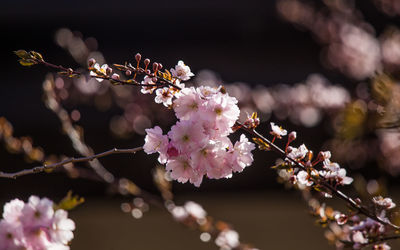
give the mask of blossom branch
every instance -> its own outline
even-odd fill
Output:
[[[353,199],[334,187],[325,180],[323,176],[319,176],[318,183],[327,189],[335,196],[343,200],[348,203],[351,207],[355,209],[359,212],[370,218],[383,224],[388,225],[396,229],[400,229],[400,227],[391,223],[390,221],[383,220]],[[243,129],[254,136],[258,138],[268,145],[272,149],[279,154],[289,160],[301,169],[306,171],[307,169],[303,164],[295,160],[288,156],[286,152],[260,134],[254,129],[250,129],[237,122],[235,125]],[[149,74],[147,71],[147,67],[148,63],[145,63],[146,69],[141,68],[139,67],[135,68],[130,65],[123,66],[121,65],[117,65],[118,68],[125,71],[132,70],[135,72],[135,78],[137,74]],[[81,74],[71,69],[66,69],[65,67],[59,66],[45,62],[42,60],[35,59],[36,63],[41,63],[49,67],[55,68],[73,74]],[[97,78],[105,79],[118,82],[123,81],[120,83],[127,84],[124,81],[114,78],[108,76],[106,74],[94,76]],[[152,85],[146,84],[142,84],[138,83],[135,79],[133,79],[134,85],[141,86],[145,85],[147,87]],[[181,89],[172,82],[168,82],[169,85],[178,89]],[[158,66],[155,67],[156,71],[152,76],[156,76]],[[136,57],[139,66],[140,57],[139,59]]]
[[[380,218],[374,213],[370,211],[365,207],[333,186],[327,182],[323,176],[318,176],[318,183],[327,189],[335,196],[343,200],[348,203],[351,207],[355,209],[360,213],[378,222],[392,227],[397,230],[400,229],[400,227],[392,223],[388,220],[384,220]],[[301,169],[307,171],[307,168],[301,163],[297,161],[292,158],[283,150],[263,136],[254,129],[250,129],[238,122],[237,121],[237,126],[254,136],[260,139],[265,143],[272,149],[283,157],[288,159],[294,164]]]
[[[131,85],[160,88],[169,86],[177,90],[181,90],[181,88],[175,84],[175,80],[172,79],[169,73],[166,74],[161,72],[162,65],[158,63],[153,64],[154,73],[147,69],[148,64],[150,63],[150,59],[145,59],[144,62],[146,66],[145,68],[138,66],[142,55],[138,54],[135,57],[137,61],[137,66],[136,68],[129,64],[123,65],[113,64],[119,69],[124,72],[128,76],[134,72],[134,77],[127,80],[123,80],[116,74],[111,75],[112,69],[107,66],[104,68],[100,69],[93,58],[89,63],[90,76],[94,78],[108,80],[115,85]],[[44,65],[44,66],[58,70],[60,75],[71,77],[81,76],[84,73],[71,69],[73,68],[67,68],[61,65],[57,65],[47,62],[40,53],[33,51],[27,52],[24,50],[19,50],[14,52],[20,59],[19,61],[22,66],[30,66],[38,64]],[[136,75],[145,75],[152,78],[155,78],[161,81],[156,81],[152,84],[139,83],[136,79]],[[109,73],[106,69],[110,69]]]
[[[339,190],[327,182],[323,176],[318,176],[318,184],[320,184],[327,189],[335,196],[343,200],[348,203],[351,207],[355,209],[362,214],[378,222],[392,227],[397,230],[400,229],[400,227],[394,224],[387,220],[383,220],[356,201]],[[289,156],[286,152],[263,136],[254,129],[250,129],[237,121],[237,126],[254,136],[260,139],[270,147],[270,148],[283,157],[289,160],[298,167],[303,170],[307,171],[307,168],[301,163],[295,160]]]
[[[137,62],[136,68],[129,64],[114,66],[129,76],[134,72],[134,77],[123,82],[118,74],[112,74],[112,69],[106,64],[100,67],[93,58],[89,60],[89,67],[90,75],[100,81],[107,79],[113,84],[117,85],[121,83],[142,86],[142,93],[147,94],[157,90],[155,102],[162,103],[167,107],[174,109],[178,121],[165,136],[159,126],[146,130],[145,144],[143,148],[147,154],[160,153],[158,161],[166,166],[171,178],[184,183],[188,181],[196,186],[200,185],[204,176],[216,179],[230,176],[233,172],[240,172],[254,161],[251,151],[256,147],[242,134],[240,140],[234,144],[227,137],[233,130],[242,129],[253,136],[253,140],[259,144],[261,150],[273,150],[279,154],[285,159],[285,163],[281,165],[291,177],[291,182],[310,187],[329,196],[333,195],[346,202],[353,210],[352,214],[358,213],[367,216],[366,221],[372,222],[368,226],[387,226],[398,231],[400,227],[390,222],[385,213],[380,214],[363,205],[359,199],[353,199],[337,189],[337,186],[350,184],[354,179],[346,176],[346,171],[337,164],[329,160],[331,156],[330,152],[321,152],[313,162],[312,152],[303,145],[297,149],[289,146],[296,136],[293,131],[284,150],[274,143],[276,139],[286,135],[287,131],[271,123],[273,139],[270,141],[255,130],[260,121],[255,113],[243,124],[237,122],[240,111],[238,107],[236,98],[229,96],[223,87],[216,89],[207,87],[193,88],[186,88],[179,82],[190,79],[193,74],[188,67],[180,60],[175,69],[171,69],[172,74],[167,70],[161,72],[161,64],[153,63],[153,72],[147,68],[151,60],[144,60],[145,69],[139,67],[141,55],[137,54],[135,58]],[[47,97],[48,107],[57,114],[62,123],[64,131],[68,134],[78,152],[87,157],[91,150],[83,141],[82,136],[72,124],[66,111],[59,106],[52,84],[44,87]],[[61,66],[45,63],[41,55],[35,52],[19,52],[15,53],[21,58],[20,63],[25,66],[36,64],[41,64],[61,70],[60,74],[74,77],[74,71]],[[91,166],[105,181],[115,185],[118,181],[96,160]],[[362,221],[358,227],[354,227],[350,242],[355,244],[368,244],[360,229],[365,226]],[[389,198],[374,197],[374,203],[387,210],[396,205]],[[335,216],[328,218],[342,226],[348,220],[347,216],[338,212]],[[172,202],[168,210],[175,208],[172,198],[172,194],[167,190],[162,195],[165,201]],[[145,75],[142,83],[137,82],[136,77],[139,73]],[[323,170],[319,171],[315,167],[319,162],[323,162]],[[386,231],[382,231],[381,238],[383,238]]]

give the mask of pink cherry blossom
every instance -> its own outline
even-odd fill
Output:
[[[253,160],[253,156],[251,152],[251,151],[255,149],[255,147],[254,143],[249,142],[247,138],[243,133],[240,137],[240,141],[237,141],[234,146],[232,153],[231,159],[233,160],[232,165],[232,167],[233,171],[237,172],[241,172],[246,166],[250,166],[252,164]]]
[[[0,223],[0,250],[17,249],[22,249],[25,244],[24,245],[23,229],[19,224],[13,223],[5,220],[1,220]]]
[[[239,117],[240,111],[237,105],[237,99],[226,94],[223,94],[219,92],[214,95],[212,99],[210,99],[207,105],[208,114],[207,118],[212,121],[215,126],[215,129],[223,136],[225,136],[232,132],[231,128],[235,123]]]
[[[303,144],[301,146],[297,148],[291,147],[289,145],[288,150],[289,152],[287,156],[292,159],[296,161],[299,161],[305,158],[305,157],[308,152],[308,151],[307,147]]]
[[[203,147],[207,143],[208,139],[207,135],[205,134],[201,123],[194,121],[188,121],[184,120],[182,121],[178,121],[173,127],[172,125],[171,131],[168,132],[168,136],[171,140],[172,144],[181,152],[191,152],[196,149]]]
[[[353,242],[362,244],[366,244],[368,241],[360,231],[355,231],[357,232],[353,233],[352,238]]]
[[[324,170],[319,171],[319,175],[323,177],[328,180],[334,181],[339,185],[348,185],[352,183],[353,182],[353,178],[349,177],[346,176],[347,172],[345,168],[340,168],[339,164],[332,162],[328,159],[327,159],[323,161],[323,166]]]
[[[28,201],[25,205],[22,211],[23,215],[21,220],[26,227],[36,228],[37,227],[50,227],[54,213],[53,206],[53,202],[46,198],[41,199],[36,196],[31,196]]]
[[[167,135],[163,135],[162,129],[158,126],[157,126],[152,129],[148,129],[144,130],[146,131],[145,143],[143,147],[144,151],[148,154],[152,154],[158,152],[160,155],[158,159],[158,160],[161,164],[166,163],[167,159],[168,141],[168,137]]]
[[[19,218],[20,218],[22,214],[22,210],[25,204],[24,202],[18,199],[15,199],[5,204],[3,212],[3,219],[10,223],[19,223]]]
[[[172,159],[168,160],[167,164],[166,165],[166,170],[171,172],[170,173],[170,177],[174,179],[178,181],[178,182],[185,183],[188,181],[196,186],[199,186],[202,180],[203,175],[199,173],[195,170],[192,168],[190,159],[187,157],[182,155]]]
[[[163,87],[165,88],[160,88],[156,90],[156,94],[155,101],[157,103],[162,103],[164,106],[169,107],[171,104],[172,106],[172,99],[174,95],[173,94],[169,87]]]
[[[61,209],[54,211],[53,202],[46,198],[41,199],[36,196],[31,196],[26,204],[17,199],[11,201],[5,204],[3,219],[0,220],[0,250],[18,249],[37,250],[69,250],[68,244],[73,238],[72,232],[75,228],[75,224],[72,220],[67,218],[67,212]]]
[[[391,198],[384,198],[381,196],[376,196],[378,197],[373,197],[373,202],[377,205],[386,209],[391,209],[395,207],[396,207],[396,205],[392,200]]]
[[[68,213],[64,210],[57,210],[54,215],[53,222],[52,222],[50,235],[52,240],[56,242],[59,242],[65,245],[73,239],[73,235],[72,231],[75,230],[75,222],[68,218]]]
[[[191,71],[189,66],[185,65],[183,61],[181,59],[176,66],[170,70],[173,76],[181,80],[186,81],[190,79],[194,75]]]
[[[110,69],[108,65],[106,64],[105,64],[100,67],[98,63],[97,63],[94,65],[94,69],[99,73],[98,75],[95,71],[90,71],[90,76],[96,76],[100,75],[99,74],[104,76],[105,75],[107,75],[107,69]],[[101,78],[97,78],[95,79],[99,82],[101,82],[105,79]]]
[[[271,131],[272,129],[271,133],[272,135],[277,137],[280,138],[287,135],[287,131],[281,127],[276,125],[274,125],[276,124],[272,122],[270,123],[271,127]]]
[[[311,186],[313,183],[313,182],[310,177],[308,173],[307,172],[302,170],[303,171],[299,171],[299,173],[297,175],[297,182],[303,185],[307,186]]]
[[[251,165],[253,158],[251,151],[255,148],[254,144],[248,141],[244,135],[242,135],[240,141],[233,145],[228,136],[232,131],[231,127],[235,124],[239,116],[240,111],[237,105],[237,99],[221,92],[220,89],[208,87],[201,87],[197,88],[184,88],[174,94],[175,99],[172,106],[178,119],[177,123],[173,125],[168,133],[168,138],[165,138],[160,128],[147,129],[144,148],[145,152],[149,154],[157,152],[160,153],[159,163],[167,163],[167,170],[170,171],[171,178],[183,183],[188,181],[198,186],[201,182],[204,175],[212,179],[227,178],[231,177],[233,171],[238,172],[242,171],[245,167]]]
[[[181,119],[182,120],[187,120],[189,119],[200,110],[205,102],[206,101],[202,100],[200,96],[193,87],[191,88],[186,88],[181,91],[181,96],[174,101],[174,109],[176,113],[177,118]]]
[[[155,86],[142,86],[141,93],[146,94],[152,94],[156,88]],[[141,83],[141,84],[148,85],[155,85],[155,84],[152,79],[152,78],[146,75]]]

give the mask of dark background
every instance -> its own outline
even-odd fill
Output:
[[[5,116],[14,126],[16,136],[30,135],[34,140],[34,145],[42,147],[49,153],[77,156],[68,138],[62,134],[59,121],[44,105],[41,99],[41,84],[48,69],[42,67],[24,68],[19,65],[13,51],[19,49],[34,50],[42,53],[49,62],[77,67],[70,55],[54,43],[54,34],[57,29],[64,27],[81,32],[84,37],[95,37],[99,44],[99,49],[110,63],[120,63],[131,60],[136,52],[160,62],[168,68],[174,66],[178,60],[183,59],[195,73],[202,69],[210,69],[219,73],[225,82],[243,81],[252,85],[259,84],[296,83],[306,79],[309,74],[319,72],[335,83],[340,83],[352,90],[354,82],[333,71],[323,68],[320,63],[320,47],[310,34],[302,31],[280,19],[275,8],[275,1],[231,1],[227,0],[215,1],[110,1],[103,3],[96,1],[22,1],[3,1],[0,10],[1,57],[0,62],[0,116]],[[31,194],[56,198],[61,197],[70,189],[81,195],[88,197],[103,197],[106,190],[104,184],[83,180],[70,180],[61,173],[52,175],[43,174],[27,176],[14,180],[0,180],[0,199],[5,201],[17,197],[26,199]],[[204,196],[211,192],[222,192],[221,196],[240,192],[242,196],[254,191],[281,190],[282,186],[275,181],[275,172],[268,168],[276,157],[271,153],[255,153],[255,164],[228,180],[206,180],[198,190],[189,184],[174,184],[174,189],[177,194],[189,195],[193,192],[201,192]],[[129,140],[119,140],[111,136],[108,127],[108,120],[117,110],[101,113],[90,107],[82,107],[80,125],[85,128],[85,140],[97,153],[114,147],[135,147],[143,144],[143,137],[135,136]],[[142,153],[133,156],[110,156],[102,161],[107,168],[118,176],[127,176],[147,190],[155,192],[151,179],[150,169],[156,162],[156,157],[149,157]],[[356,1],[366,20],[373,24],[379,34],[388,23],[400,24],[398,18],[388,18],[376,10],[371,1]],[[318,149],[325,135],[324,122],[316,128],[302,129],[283,123],[289,129],[296,129],[299,133],[299,141],[304,142],[311,148]],[[14,171],[34,166],[25,162],[20,155],[11,155],[2,146],[0,150],[1,170]],[[263,124],[263,129],[267,130],[267,124]]]

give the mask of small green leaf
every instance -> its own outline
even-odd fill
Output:
[[[267,151],[271,150],[270,149],[270,147],[266,142],[265,143],[262,139],[254,137],[255,138],[252,138],[255,143],[258,144],[260,150]]]
[[[18,60],[21,65],[24,66],[31,66],[36,64],[36,62],[35,62],[30,59],[21,59],[19,60]]]
[[[27,51],[23,50],[18,50],[16,51],[13,52],[20,58],[23,59],[30,59],[31,57],[31,56]]]
[[[114,64],[112,65],[118,69],[118,70],[125,71],[127,70],[127,67],[123,65],[118,64]]]
[[[289,169],[293,168],[293,167],[285,162],[282,163],[278,165],[273,166],[270,168],[275,169],[280,169],[278,170],[283,169]]]
[[[56,73],[62,76],[69,76],[69,73],[64,71],[61,71],[59,72]]]
[[[43,57],[40,53],[33,51],[28,52],[32,55],[32,57],[40,61],[43,61]]]
[[[81,204],[85,201],[83,197],[79,197],[78,195],[72,195],[72,191],[69,191],[65,197],[58,203],[60,204],[55,205],[55,210],[59,209],[70,210],[74,209],[76,207]]]

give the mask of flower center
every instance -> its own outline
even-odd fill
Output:
[[[35,211],[34,216],[36,218],[40,218],[41,217],[41,213],[39,211]]]
[[[185,134],[182,138],[183,141],[186,142],[190,140],[188,139],[190,139],[188,135]]]
[[[13,237],[14,236],[10,233],[7,233],[6,236],[6,238],[11,240]]]
[[[195,103],[192,103],[189,107],[192,109],[197,109],[198,107],[197,103],[193,102]]]
[[[222,109],[221,108],[217,108],[214,110],[216,114],[220,116],[222,113]]]

